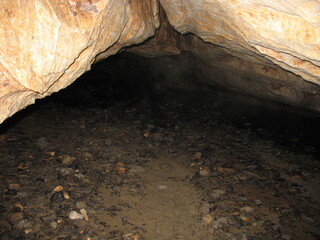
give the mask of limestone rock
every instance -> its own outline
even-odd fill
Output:
[[[2,7],[0,11],[0,38],[1,42],[0,55],[0,123],[5,119],[26,106],[34,103],[36,98],[42,98],[70,85],[77,78],[90,68],[91,64],[95,61],[116,53],[122,48],[130,45],[139,43],[153,35],[159,24],[158,5],[156,0],[148,0],[144,1],[136,0],[85,0],[81,1],[71,0],[66,1],[54,0],[38,0],[24,1],[16,0],[8,1],[2,0]]]
[[[252,60],[252,57],[262,56],[285,69],[294,73],[313,83],[320,84],[320,17],[319,13],[320,9],[320,2],[312,0],[293,0],[289,2],[284,0],[267,0],[262,2],[258,2],[253,0],[233,0],[229,1],[223,0],[186,0],[182,1],[160,0],[161,4],[166,12],[171,25],[178,31],[182,33],[193,33],[201,38],[206,42],[210,42],[223,47],[244,57]]]

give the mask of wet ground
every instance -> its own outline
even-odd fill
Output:
[[[305,239],[320,239],[320,200],[319,140],[319,118],[311,114],[305,115],[296,114],[294,109],[285,112],[281,106],[268,107],[258,101],[220,91],[208,93],[195,93],[175,91],[156,93],[149,89],[133,88],[132,83],[122,86],[114,75],[114,82],[110,81],[97,89],[90,85],[83,87],[75,85],[68,90],[43,101],[18,114],[0,126],[0,239],[51,239],[68,240],[73,239],[118,240],[188,240]],[[83,78],[99,78],[100,71],[96,69],[95,76],[87,75]]]

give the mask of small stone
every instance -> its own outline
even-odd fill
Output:
[[[206,167],[201,167],[199,172],[200,176],[209,176],[211,172],[209,168],[210,167],[204,166]]]
[[[18,184],[11,183],[10,185],[9,183],[8,189],[10,190],[14,190],[18,191],[21,190],[21,186]]]
[[[56,229],[58,227],[58,223],[56,222],[51,222],[50,225],[53,229]]]
[[[240,208],[240,211],[247,212],[245,213],[250,213],[254,212],[254,209],[253,208],[249,206],[245,206],[245,207]]]
[[[53,191],[55,192],[59,192],[63,190],[64,188],[61,186],[56,186]]]
[[[27,228],[23,229],[24,234],[28,235],[29,234],[33,232],[33,229],[31,228]]]
[[[62,163],[68,166],[71,166],[74,162],[76,159],[75,157],[72,157],[68,155],[63,155],[62,157],[61,155]]]
[[[241,220],[245,222],[249,222],[251,220],[246,216],[241,214],[240,217]]]
[[[32,228],[32,227],[34,223],[33,221],[25,219],[24,219],[20,221],[19,221],[17,225],[18,229],[28,228]]]
[[[87,221],[89,220],[87,213],[85,209],[80,209],[80,213],[82,214],[84,220]]]
[[[64,196],[63,196],[62,192],[55,192],[52,196],[50,200],[52,203],[58,203],[63,201],[64,200]]]
[[[258,206],[262,205],[262,201],[258,199],[257,199],[253,201],[255,202],[254,203]]]
[[[24,218],[24,214],[21,212],[16,213],[12,214],[9,218],[9,222],[14,225],[19,222]]]
[[[227,217],[221,217],[216,220],[222,224],[228,224],[228,220]]]
[[[211,223],[213,221],[213,217],[209,214],[205,214],[202,218],[203,221],[206,225]]]
[[[63,176],[67,176],[73,174],[74,172],[75,171],[71,168],[57,168],[57,170],[56,168],[57,172]]]
[[[87,206],[85,202],[84,201],[80,201],[76,203],[76,207],[80,209],[82,209],[83,207],[83,209],[87,208]]]
[[[85,217],[83,215],[75,211],[71,211],[69,214],[69,218],[73,220],[77,219],[81,219],[81,220]]]
[[[66,199],[70,199],[70,194],[67,192],[63,192],[63,197]]]

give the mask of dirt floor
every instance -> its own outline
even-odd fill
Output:
[[[193,99],[190,93],[180,93],[181,99],[174,93],[156,100],[149,98],[115,100],[107,106],[102,107],[70,105],[55,101],[45,101],[20,113],[2,125],[0,131],[0,240],[14,239],[105,240],[119,239],[130,240],[202,240],[311,239],[320,239],[320,189],[319,150],[309,137],[318,134],[318,130],[305,131],[302,135],[292,136],[292,132],[300,133],[300,121],[315,121],[303,117],[286,130],[287,135],[276,128],[293,122],[272,116],[276,112],[261,110],[271,118],[266,121],[275,128],[258,127],[257,112],[247,115],[248,111],[236,112],[242,105],[235,105],[217,95],[213,100],[200,95]]]

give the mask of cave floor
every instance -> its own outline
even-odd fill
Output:
[[[1,240],[18,239],[84,239],[167,240],[182,239],[186,240],[233,239],[237,240],[256,239],[320,239],[320,189],[320,179],[319,162],[314,148],[306,146],[304,152],[297,152],[292,148],[287,148],[267,137],[268,131],[253,132],[250,128],[251,122],[245,123],[245,128],[240,128],[229,122],[214,107],[213,103],[194,106],[167,98],[167,102],[161,102],[156,106],[147,100],[133,103],[129,101],[118,102],[107,108],[78,108],[50,102],[41,105],[30,112],[14,118],[10,126],[1,130],[0,141],[0,192],[0,236]],[[203,107],[210,105],[211,110]]]

